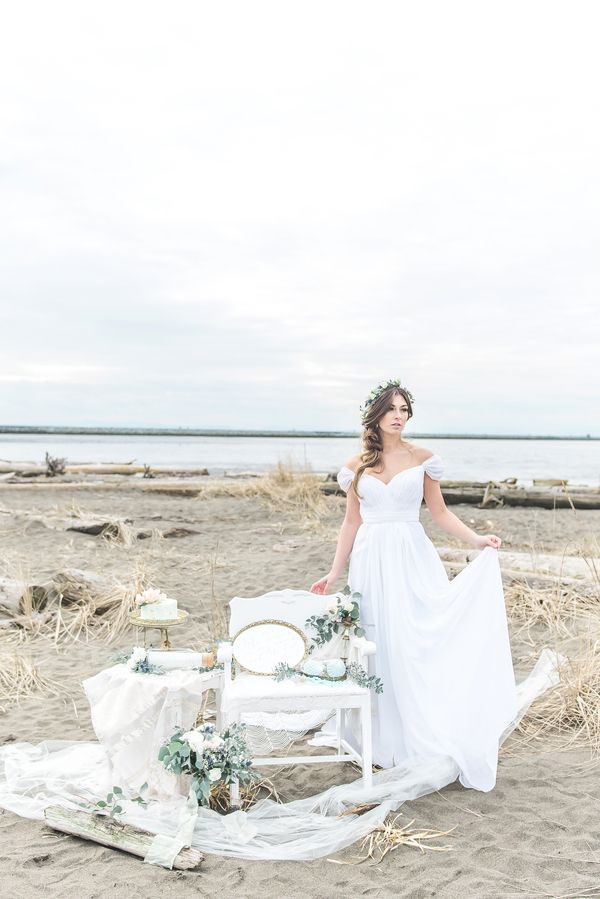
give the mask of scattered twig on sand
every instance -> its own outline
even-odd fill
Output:
[[[402,846],[410,846],[414,848],[419,848],[422,852],[427,849],[433,851],[452,851],[454,847],[447,845],[431,845],[424,841],[437,839],[450,833],[455,830],[456,826],[446,831],[427,828],[410,828],[415,819],[403,826],[399,826],[397,822],[402,813],[398,813],[392,818],[388,819],[373,829],[361,842],[361,849],[366,849],[366,854],[352,861],[348,861],[331,858],[327,860],[337,864],[359,864],[370,859],[377,863],[381,861],[391,852]]]

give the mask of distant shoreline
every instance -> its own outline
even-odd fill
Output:
[[[56,426],[20,426],[0,425],[0,434],[39,435],[61,435],[134,436],[193,437],[294,437],[335,438],[358,438],[361,432],[331,431],[290,431],[169,428],[84,427]],[[586,440],[593,441],[600,440],[600,436],[582,435],[559,436],[555,435],[472,434],[422,433],[411,433],[409,438],[476,440],[528,440],[577,441]]]

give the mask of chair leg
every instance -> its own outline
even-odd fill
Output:
[[[216,727],[217,731],[222,730],[224,726],[223,720],[223,716],[221,707],[222,703],[222,689],[215,689],[216,713]]]
[[[342,709],[337,707],[336,712],[336,735],[337,753],[340,754],[341,752],[342,726]]]
[[[239,780],[236,778],[230,782],[230,806],[231,810],[240,808],[240,801]],[[221,717],[221,725],[223,730],[235,722],[239,722],[241,715],[237,712],[229,712],[229,714],[222,712]]]
[[[363,706],[360,711],[361,720],[362,756],[362,777],[363,785],[366,789],[372,786],[372,741],[371,718],[369,706]]]

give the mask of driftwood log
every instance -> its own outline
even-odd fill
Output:
[[[577,586],[585,591],[598,592],[595,573],[600,567],[600,559],[588,558],[558,554],[535,554],[500,550],[499,559],[503,582],[507,584],[526,581],[530,586]],[[438,552],[448,573],[456,574],[478,555],[479,550],[468,550],[445,547],[438,547]]]
[[[170,476],[206,476],[210,474],[206,467],[189,469],[156,468],[145,465],[135,465],[131,463],[83,463],[79,464],[67,464],[64,470],[65,474],[122,475],[127,476],[147,474],[149,468],[153,475]],[[47,466],[35,463],[0,462],[0,476],[35,477],[46,476]]]
[[[441,480],[442,494],[447,505],[460,504],[474,505],[483,508],[494,506],[534,507],[550,509],[571,508],[586,510],[600,509],[600,489],[591,487],[563,488],[519,487],[507,482],[459,482]],[[320,488],[323,493],[345,496],[344,492],[334,479],[322,482]]]
[[[146,855],[155,835],[149,832],[109,817],[55,805],[46,808],[44,814],[46,824],[53,829],[112,848],[122,850],[143,859]],[[186,870],[198,867],[203,859],[203,855],[199,850],[192,848],[183,848],[173,862],[173,869]]]
[[[14,624],[18,625],[20,620],[19,616],[43,611],[50,600],[60,597],[62,605],[78,604],[87,601],[91,598],[102,608],[100,596],[108,596],[110,600],[116,587],[113,583],[94,572],[75,569],[63,569],[56,572],[43,583],[32,584],[0,577],[0,624],[5,615]]]

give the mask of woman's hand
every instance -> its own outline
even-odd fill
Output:
[[[474,544],[475,548],[482,549],[487,546],[491,546],[499,550],[502,542],[501,538],[495,535],[491,534],[485,535],[478,535],[475,543]]]
[[[334,572],[330,571],[322,578],[310,587],[310,592],[320,594],[324,594],[328,592],[333,592],[333,586],[340,576]]]

